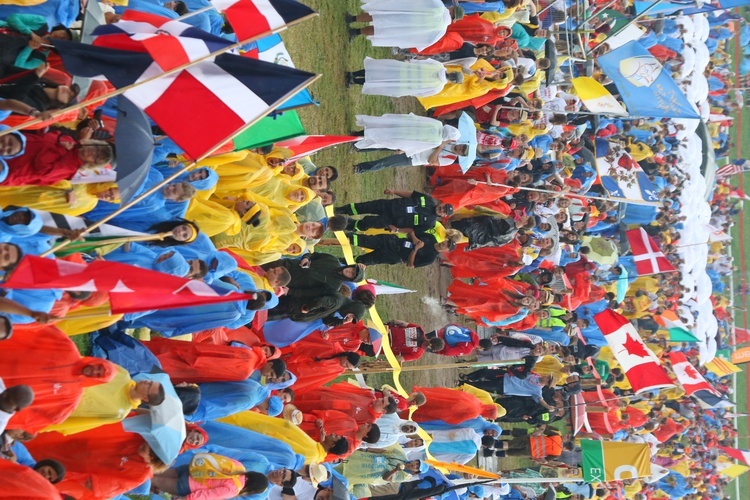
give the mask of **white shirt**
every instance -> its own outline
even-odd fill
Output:
[[[312,500],[317,490],[312,484],[305,480],[298,478],[294,487],[295,496],[299,500]],[[268,495],[268,500],[282,500],[282,487],[278,485],[273,485],[270,489]]]

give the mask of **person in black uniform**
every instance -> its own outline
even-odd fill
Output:
[[[440,203],[435,199],[428,195],[415,191],[410,192],[387,189],[384,194],[398,196],[393,199],[380,199],[359,203],[353,203],[334,209],[336,215],[367,215],[359,220],[350,220],[347,227],[347,231],[364,231],[375,228],[380,229],[390,229],[393,233],[400,229],[412,229],[416,231],[425,231],[433,228],[439,219],[453,214],[453,205]]]
[[[371,252],[356,257],[356,263],[368,265],[406,263],[407,267],[412,268],[426,266],[434,263],[440,253],[454,250],[456,245],[448,239],[438,243],[433,235],[422,233],[418,233],[412,230],[403,235],[388,234],[374,235],[367,235],[352,233],[347,233],[348,238],[352,245],[370,249]]]

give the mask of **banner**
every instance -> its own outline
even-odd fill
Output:
[[[611,197],[637,201],[658,202],[658,188],[653,184],[637,162],[632,159],[628,153],[621,149],[615,153],[612,144],[603,139],[596,139],[596,166],[602,186]]]
[[[588,483],[595,483],[637,478],[651,475],[650,449],[648,444],[615,442],[582,439],[580,443],[583,455],[583,473],[584,481]]]
[[[697,112],[687,99],[683,92],[661,65],[639,42],[632,41],[595,59],[605,74],[613,80],[627,106],[631,116],[687,118],[701,118]]]
[[[750,347],[745,347],[735,351],[732,355],[731,362],[734,364],[740,364],[750,362]]]
[[[605,87],[591,77],[579,77],[571,80],[576,93],[581,99],[586,108],[591,112],[612,115],[627,115],[627,112]]]

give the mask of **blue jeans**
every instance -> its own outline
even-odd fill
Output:
[[[177,494],[181,496],[188,496],[191,492],[189,484],[189,465],[183,465],[175,469],[178,474],[177,484],[176,486]]]

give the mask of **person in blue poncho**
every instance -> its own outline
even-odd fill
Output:
[[[293,470],[299,470],[304,466],[305,460],[304,456],[296,454],[288,444],[274,438],[238,427],[233,425],[210,421],[201,424],[202,429],[207,432],[210,444],[233,448],[246,449],[262,455],[275,467]]]
[[[207,264],[199,259],[186,260],[184,256],[175,249],[166,249],[158,251],[137,243],[127,243],[121,247],[105,256],[105,260],[123,263],[142,268],[191,279],[200,279],[207,274],[208,270]]]
[[[194,422],[214,420],[257,407],[267,401],[268,413],[277,416],[283,408],[283,400],[277,396],[269,397],[271,391],[268,387],[251,380],[246,380],[239,382],[216,382],[199,384],[201,392],[201,398],[197,411],[185,418],[189,421]]]

